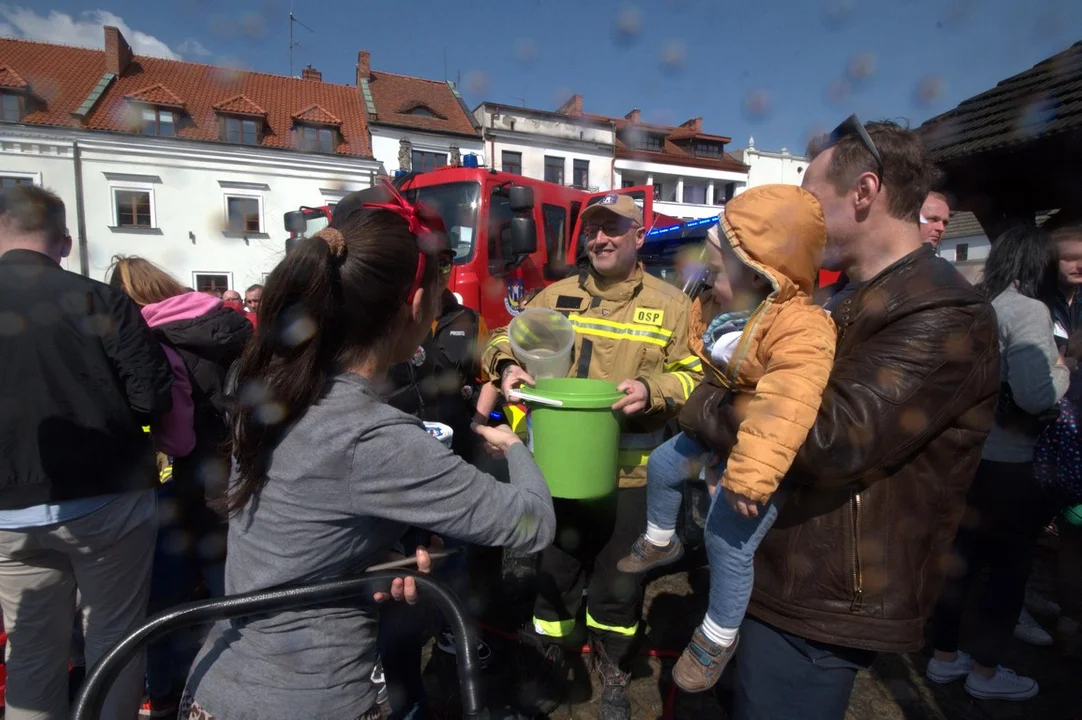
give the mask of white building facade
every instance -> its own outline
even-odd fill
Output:
[[[787,148],[782,148],[780,152],[762,150],[756,149],[753,136],[749,140],[747,149],[734,151],[734,156],[748,167],[748,178],[746,188],[767,184],[781,184],[800,185],[803,180],[803,175],[810,161],[807,157],[790,154]]]
[[[103,281],[114,255],[137,255],[149,259],[174,275],[181,283],[200,290],[244,289],[252,284],[261,283],[285,253],[284,213],[302,206],[332,205],[349,192],[369,187],[379,168],[375,160],[351,157],[312,156],[299,163],[293,151],[228,146],[171,139],[27,127],[0,127],[0,178],[24,178],[55,191],[66,203],[69,231],[76,243],[65,267]],[[81,203],[77,189],[81,181]]]
[[[485,138],[490,168],[594,192],[645,185],[653,188],[654,211],[682,219],[693,219],[717,215],[726,201],[745,188],[748,180],[746,168],[723,150],[728,138],[704,133],[700,117],[677,127],[657,126],[642,122],[638,109],[619,119],[583,112],[581,95],[575,95],[554,112],[487,102],[476,107],[473,114]]]
[[[494,103],[483,103],[474,110],[474,116],[481,128],[488,152],[488,166],[495,169],[593,192],[603,192],[619,186],[615,164],[615,129],[613,123]]]

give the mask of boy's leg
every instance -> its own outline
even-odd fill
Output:
[[[784,500],[784,491],[780,489],[765,503],[759,505],[759,515],[754,518],[746,518],[728,503],[723,489],[719,488],[714,497],[706,527],[706,544],[710,570],[710,590],[707,616],[673,670],[674,681],[682,688],[690,692],[702,691],[714,686],[736,649],[738,629],[742,623],[751,595],[753,583],[753,560],[756,549],[776,519],[779,506]]]
[[[683,556],[683,547],[675,536],[675,530],[683,498],[683,486],[685,482],[698,476],[702,467],[702,457],[707,450],[685,433],[680,433],[657,448],[650,455],[647,467],[648,473],[647,496],[647,527],[645,533],[634,542],[629,554],[620,560],[617,567],[621,572],[639,574],[677,561]]]

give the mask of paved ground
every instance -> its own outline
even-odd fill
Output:
[[[1016,720],[1038,718],[1053,720],[1082,719],[1082,661],[1064,658],[1056,648],[1035,648],[1014,642],[1006,665],[1038,678],[1043,691],[1025,704],[975,700],[964,692],[961,681],[945,687],[926,682],[923,675],[928,655],[882,656],[870,670],[859,674],[847,716],[847,720]],[[705,610],[702,584],[707,581],[704,569],[662,577],[649,585],[645,614],[650,642],[654,647],[680,650]],[[634,667],[632,689],[636,720],[726,718],[719,698],[711,693],[698,695],[674,694],[671,714],[665,715],[666,700],[670,698],[669,674],[674,661],[642,656]],[[594,720],[599,689],[593,686],[581,660],[573,664],[574,687],[570,704],[550,716],[553,720]],[[445,710],[438,717],[456,717],[457,699],[446,690],[453,686],[453,665],[438,651],[427,662],[426,678],[434,701]],[[491,698],[506,697],[514,687],[512,667],[514,655],[509,644],[489,635],[496,661],[486,674],[486,692]],[[1036,584],[1048,586],[1048,563],[1051,550],[1045,547],[1038,565]],[[506,603],[496,614],[502,614],[505,624],[514,618],[514,603]],[[1055,627],[1052,620],[1038,617],[1049,630]]]

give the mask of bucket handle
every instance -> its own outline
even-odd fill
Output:
[[[563,401],[548,398],[530,393],[523,392],[518,389],[514,389],[509,392],[512,400],[522,400],[527,402],[556,407],[563,407]]]

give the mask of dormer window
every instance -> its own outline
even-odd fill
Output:
[[[262,133],[262,120],[254,118],[226,117],[222,119],[223,125],[223,141],[231,143],[249,145],[259,145]]]
[[[140,110],[141,116],[141,133],[145,135],[164,137],[175,137],[176,113],[172,110],[156,107],[144,107]]]
[[[14,123],[20,122],[30,111],[28,104],[30,97],[29,85],[21,75],[8,65],[0,65],[0,121]]]
[[[320,105],[313,105],[293,116],[295,137],[295,147],[301,151],[317,153],[334,154],[342,140],[340,132],[341,120]]]
[[[245,95],[241,94],[229,98],[213,106],[219,116],[220,132],[220,140],[228,143],[250,145],[261,145],[264,133],[266,114],[265,110]]]
[[[419,117],[435,117],[434,113],[428,108],[424,106],[417,106],[408,111],[408,114]]]
[[[135,115],[135,130],[144,135],[164,137],[175,137],[179,119],[184,110],[184,101],[168,88],[160,83],[141,89],[124,97],[133,104]]]
[[[296,128],[298,135],[300,149],[305,152],[334,153],[337,145],[337,132],[336,128],[301,125]]]
[[[25,113],[25,97],[22,93],[4,92],[0,94],[0,118],[4,122],[9,122],[16,123],[21,121]]]
[[[722,146],[718,143],[696,141],[693,146],[693,152],[694,156],[704,158],[720,158],[722,155]]]

